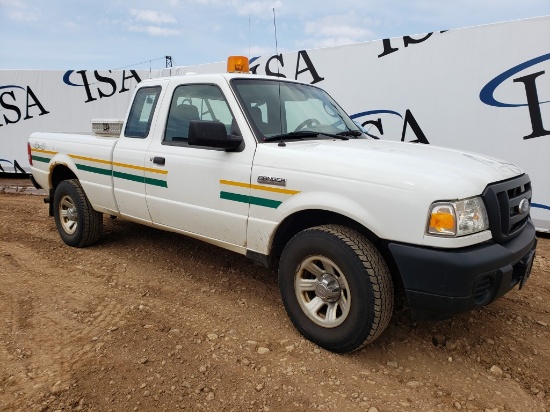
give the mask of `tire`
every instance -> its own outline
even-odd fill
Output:
[[[92,207],[82,188],[76,179],[62,181],[57,187],[54,194],[54,217],[57,229],[62,239],[67,245],[81,248],[96,243],[102,234],[103,217],[102,213],[95,211]]]
[[[293,237],[286,246],[281,257],[279,268],[279,286],[285,308],[294,326],[310,341],[330,351],[344,353],[359,349],[375,340],[385,329],[389,323],[393,312],[394,298],[393,284],[389,270],[382,256],[372,243],[355,231],[346,227],[337,225],[324,225],[304,230]]]

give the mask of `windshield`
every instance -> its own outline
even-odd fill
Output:
[[[361,136],[362,134],[358,127],[327,93],[314,86],[267,79],[233,79],[231,83],[245,110],[246,114],[260,141],[273,141],[279,137],[286,138],[300,138],[317,137],[341,135]]]

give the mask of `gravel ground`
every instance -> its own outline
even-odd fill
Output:
[[[319,348],[302,338],[290,323],[281,303],[275,274],[240,256],[191,239],[122,221],[105,218],[105,232],[99,244],[78,250],[63,245],[39,193],[21,181],[15,185],[0,179],[0,411],[303,411],[307,410],[346,411],[545,411],[549,410],[550,379],[550,238],[541,237],[531,278],[521,291],[516,289],[498,301],[481,310],[436,323],[414,321],[405,309],[395,315],[385,333],[370,346],[349,355],[336,355]]]

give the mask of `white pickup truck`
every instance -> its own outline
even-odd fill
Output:
[[[113,125],[104,121],[96,134],[32,133],[28,146],[34,184],[49,191],[48,201],[61,237],[68,246],[83,247],[99,241],[104,214],[191,236],[244,255],[268,266],[278,267],[279,284],[285,308],[293,324],[306,338],[334,352],[349,352],[374,341],[384,330],[392,317],[395,291],[404,289],[411,312],[421,318],[442,318],[489,304],[529,278],[536,247],[535,230],[529,216],[531,189],[529,177],[512,164],[475,154],[424,145],[373,140],[360,129],[325,91],[311,85],[276,78],[237,73],[177,76],[140,82],[119,136],[108,135]]]

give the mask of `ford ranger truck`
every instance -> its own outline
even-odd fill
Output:
[[[138,85],[119,135],[113,135],[116,122],[98,122],[95,134],[32,133],[28,145],[34,183],[48,192],[49,207],[62,240],[69,246],[86,247],[100,240],[104,215],[119,217],[141,224],[190,236],[244,255],[278,271],[279,286],[285,308],[293,324],[307,339],[333,352],[351,352],[375,340],[385,330],[393,313],[395,289],[403,289],[412,313],[419,318],[439,319],[485,306],[517,286],[521,289],[530,274],[536,247],[535,229],[530,219],[531,183],[528,175],[514,165],[482,155],[426,145],[376,140],[367,136],[326,92],[315,86],[284,79],[237,73],[193,75],[146,80]]]

